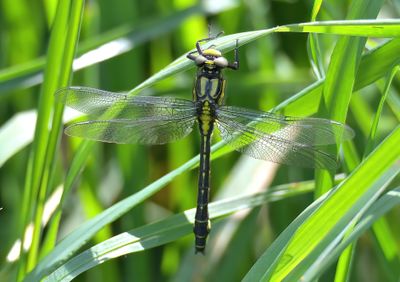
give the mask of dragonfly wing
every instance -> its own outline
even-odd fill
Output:
[[[124,144],[131,144],[135,143],[142,144],[163,144],[175,141],[184,137],[192,131],[195,117],[190,115],[160,119],[158,118],[144,118],[132,120],[128,119],[111,120],[101,121],[87,121],[73,124],[66,128],[65,133],[69,135],[104,142]]]
[[[333,169],[337,167],[336,157],[314,146],[321,144],[326,144],[335,143],[338,134],[343,130],[342,137],[349,138],[352,131],[348,131],[347,127],[339,123],[332,122],[333,126],[328,128],[332,121],[321,119],[305,119],[285,117],[263,112],[255,111],[234,107],[222,107],[217,110],[217,125],[225,142],[237,150],[252,157],[279,163],[308,167],[312,167]],[[317,121],[322,121],[322,125]]]
[[[93,120],[73,124],[66,128],[65,132],[70,135],[104,142],[121,143],[162,144],[174,141],[184,137],[192,131],[194,120],[195,122],[196,108],[192,101],[170,97],[130,96],[125,94],[110,92],[92,88],[82,87],[69,87],[58,90],[55,95],[58,101],[81,112],[88,114]]]
[[[251,110],[238,107],[224,106],[219,109],[218,114],[220,119],[232,119],[242,124],[250,125],[256,130],[266,134],[271,134],[282,139],[295,141],[301,144],[313,146],[339,143],[344,140],[348,140],[354,137],[354,133],[352,129],[346,125],[332,120],[317,118],[308,118],[290,117],[267,112]]]
[[[183,115],[194,111],[194,105],[192,101],[170,97],[138,96],[130,96],[125,94],[106,91],[85,87],[70,87],[60,89],[55,93],[56,100],[64,104],[81,112],[88,114],[93,118],[101,117],[101,119],[131,119],[157,117],[163,118],[167,118],[171,116]]]

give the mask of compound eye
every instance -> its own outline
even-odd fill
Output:
[[[204,64],[207,60],[207,58],[203,57],[205,56],[199,55],[195,58],[195,61],[196,65],[200,66]]]
[[[219,67],[224,68],[228,66],[228,62],[226,58],[222,57],[217,57],[219,58],[215,58],[214,61],[215,65]]]

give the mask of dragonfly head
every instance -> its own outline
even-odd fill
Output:
[[[202,51],[202,54],[200,54],[196,57],[195,61],[197,66],[204,66],[207,68],[211,69],[216,67],[220,68],[224,68],[228,66],[228,62],[226,58],[222,56],[222,53],[218,50],[213,48],[209,48]]]

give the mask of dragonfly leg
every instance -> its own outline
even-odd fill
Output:
[[[225,32],[221,31],[217,34],[213,36],[211,34],[210,24],[209,26],[209,37],[201,39],[196,42],[196,49],[199,55],[203,55],[203,52],[201,48],[200,43],[205,42],[207,42],[214,39],[218,37],[224,33]],[[195,53],[193,52],[192,52],[188,54],[188,57],[191,53]]]
[[[196,51],[191,51],[193,52],[189,52],[186,57],[189,59],[194,61],[195,60],[197,56],[194,55],[194,53],[198,52]]]
[[[209,37],[207,38],[201,39],[196,42],[196,51],[189,52],[186,57],[191,60],[195,60],[197,56],[193,55],[197,52],[200,55],[204,56],[203,51],[201,48],[200,43],[202,42],[206,42],[211,40],[217,37]]]
[[[195,252],[198,253],[199,252],[204,253],[206,244],[207,237],[210,231],[210,223],[209,219],[208,208],[210,189],[210,145],[211,133],[213,128],[212,123],[208,129],[210,130],[207,132],[202,132],[202,139],[200,149],[200,159],[199,176],[198,191],[197,206],[196,211],[193,231],[195,235]]]
[[[234,55],[235,59],[234,62],[228,64],[228,67],[234,70],[238,70],[239,68],[239,59],[238,48],[239,44],[238,43],[238,38],[236,41],[236,46],[234,50]]]

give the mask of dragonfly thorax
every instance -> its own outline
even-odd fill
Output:
[[[210,48],[208,49],[202,50],[198,56],[194,58],[194,60],[198,67],[198,71],[193,92],[193,96],[195,101],[205,102],[206,100],[212,104],[221,105],[223,101],[224,91],[224,87],[225,81],[222,75],[222,69],[228,66],[228,62],[226,58],[222,57],[221,52],[215,49]]]
[[[194,100],[202,102],[208,101],[212,104],[221,105],[223,102],[224,95],[225,81],[222,75],[222,73],[218,67],[211,69],[204,66],[199,69],[195,82],[193,93]]]

